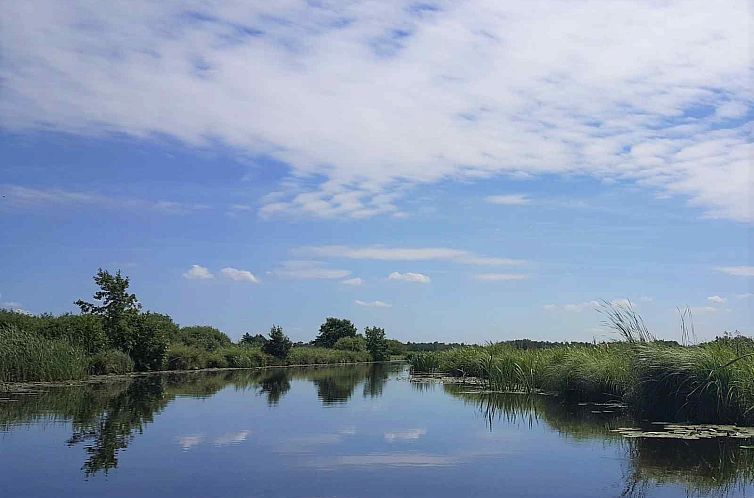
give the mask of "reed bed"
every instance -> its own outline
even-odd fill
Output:
[[[482,379],[489,389],[498,391],[549,392],[584,401],[616,400],[625,402],[642,415],[656,419],[668,420],[754,424],[754,341],[747,339],[725,339],[697,345],[680,345],[656,340],[639,316],[628,306],[606,306],[603,310],[607,324],[617,331],[620,340],[591,346],[567,346],[536,350],[521,350],[502,344],[492,344],[410,355],[409,362],[413,373],[440,373],[461,377],[469,376]],[[688,343],[694,329],[683,323],[683,342]]]
[[[65,341],[45,339],[36,334],[23,331],[14,326],[1,326],[0,331],[0,382],[54,381],[72,379],[80,379],[86,377],[89,363],[85,354]]]

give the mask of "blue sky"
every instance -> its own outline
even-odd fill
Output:
[[[660,337],[679,338],[677,307],[691,306],[701,339],[732,329],[752,333],[752,103],[746,2],[731,2],[731,9],[711,9],[706,2],[648,2],[372,3],[283,2],[272,5],[131,2],[126,6],[41,1],[5,4],[0,41],[4,55],[0,62],[0,225],[0,305],[36,313],[73,311],[73,300],[93,293],[91,277],[98,267],[124,270],[146,308],[171,314],[181,324],[213,323],[235,337],[280,323],[294,339],[311,339],[325,316],[349,317],[360,327],[375,324],[402,340],[497,340],[521,337],[556,340],[586,340],[609,337],[594,309],[598,300],[630,300]]]

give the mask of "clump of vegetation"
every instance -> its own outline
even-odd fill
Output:
[[[350,337],[356,337],[357,333],[357,329],[350,320],[328,317],[325,322],[320,327],[318,337],[313,341],[313,345],[326,348],[333,348],[339,339]]]
[[[744,338],[720,338],[712,342],[698,345],[683,345],[670,341],[658,341],[630,305],[613,305],[606,302],[602,310],[607,324],[615,330],[621,340],[593,345],[574,345],[520,350],[509,343],[490,344],[484,347],[470,346],[432,352],[410,354],[409,359],[413,373],[443,373],[454,376],[481,378],[491,390],[532,392],[546,391],[581,400],[623,400],[644,414],[655,418],[712,422],[754,423],[754,341]],[[691,329],[684,325],[683,343],[688,344]]]
[[[262,348],[264,352],[280,360],[283,360],[287,358],[292,346],[292,342],[290,340],[283,332],[282,328],[279,326],[273,325],[270,331],[269,339]]]
[[[21,330],[14,326],[0,326],[0,382],[53,381],[84,378],[87,374],[88,362],[84,352],[61,340],[52,340],[44,338],[37,334]]]
[[[384,329],[377,327],[367,327],[365,330],[366,348],[374,361],[384,361],[389,359],[388,343],[387,342]]]
[[[210,326],[189,326],[187,327],[180,327],[173,336],[171,342],[178,343],[208,351],[214,351],[221,348],[229,346],[233,343],[226,334],[215,328]]]
[[[97,375],[106,375],[111,374],[120,375],[133,372],[135,367],[133,360],[124,352],[117,350],[108,350],[96,354],[91,357],[89,361],[89,373]]]
[[[334,344],[333,349],[345,351],[367,351],[367,343],[364,337],[360,335],[353,337],[344,337],[340,339]]]

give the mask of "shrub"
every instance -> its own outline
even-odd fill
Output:
[[[0,381],[7,382],[38,381],[54,381],[84,378],[87,374],[88,362],[83,352],[73,347],[65,341],[45,339],[34,333],[21,330],[14,326],[0,326]]]
[[[355,337],[345,337],[341,338],[334,344],[333,349],[347,351],[366,351],[367,347],[367,344],[363,336],[357,336]]]
[[[134,369],[134,361],[125,353],[118,350],[109,350],[98,353],[90,358],[89,372],[96,375],[115,374],[123,374],[132,372]]]
[[[227,335],[214,327],[206,326],[189,326],[178,329],[176,333],[170,337],[171,342],[175,342],[207,351],[214,351],[220,348],[228,346],[233,343]]]
[[[166,368],[170,370],[192,370],[206,368],[207,361],[206,357],[207,353],[196,348],[180,344],[172,344],[167,348],[165,363]]]
[[[65,340],[74,346],[92,355],[105,351],[107,347],[107,339],[101,317],[93,315],[81,315],[65,314],[57,317],[42,315],[37,333],[47,338]]]
[[[126,351],[133,360],[138,371],[158,370],[163,364],[168,345],[168,337],[176,333],[177,327],[169,316],[161,314],[148,312],[134,316],[130,321],[129,325],[132,341],[130,350]]]

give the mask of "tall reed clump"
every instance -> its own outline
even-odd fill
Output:
[[[84,353],[64,341],[45,339],[34,333],[30,333],[13,326],[1,326],[0,331],[0,382],[53,381],[72,379],[80,379],[86,377],[88,368],[88,360]]]
[[[567,347],[555,351],[546,370],[545,390],[561,393],[565,396],[581,400],[596,400],[621,399],[628,391],[633,381],[633,375],[631,369],[631,349],[624,344],[616,343],[609,343],[589,348],[585,347]]]

